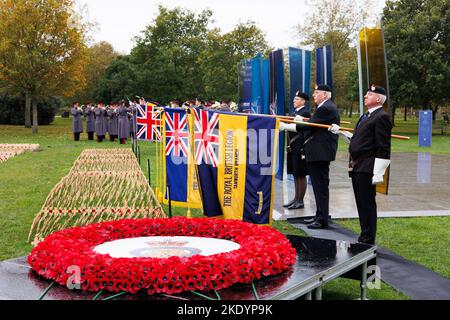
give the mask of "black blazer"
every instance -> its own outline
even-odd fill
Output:
[[[367,119],[360,124],[361,118],[358,122],[349,146],[350,158],[350,167],[353,167],[353,172],[359,172],[373,174],[375,158],[390,159],[391,151],[391,141],[392,123],[389,115],[381,108],[372,113]]]
[[[289,138],[289,142],[290,152],[297,154],[300,154],[303,147],[305,141],[303,128],[302,128],[296,133],[292,132],[288,132]],[[298,111],[294,111],[293,115],[295,116],[299,115],[305,118],[310,118],[311,116],[310,112],[307,109],[307,107],[304,107]]]
[[[328,131],[327,129],[307,126],[299,124],[297,126],[297,132],[303,128],[305,135],[304,149],[307,162],[316,162],[321,161],[330,162],[335,161],[338,143],[338,136]],[[336,106],[332,100],[327,100],[321,107],[316,109],[314,113],[308,122],[328,125],[335,124],[340,125],[340,117]]]

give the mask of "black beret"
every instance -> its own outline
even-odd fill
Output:
[[[371,92],[379,94],[386,96],[387,96],[387,92],[386,91],[383,87],[375,85],[372,85],[367,91],[367,92]]]
[[[298,91],[297,91],[295,96],[303,99],[306,101],[309,101],[310,99],[309,95],[305,93]]]
[[[330,92],[332,92],[332,88],[331,90],[330,86],[322,84],[317,85],[315,86],[315,90]]]

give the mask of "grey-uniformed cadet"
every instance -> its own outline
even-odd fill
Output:
[[[137,101],[135,100],[130,104],[129,111],[129,125],[130,135],[131,137],[135,138],[136,128],[137,107]]]
[[[222,100],[220,104],[220,106],[219,110],[222,111],[231,112],[229,105],[229,101],[227,100]]]
[[[94,140],[95,124],[95,119],[94,108],[92,104],[90,103],[89,103],[84,111],[84,115],[86,119],[86,129],[88,136],[88,140]]]
[[[95,131],[97,136],[97,140],[98,142],[102,142],[105,137],[106,133],[106,124],[105,120],[106,114],[105,104],[103,102],[99,102],[98,106],[94,109],[95,115]]]
[[[72,120],[72,131],[74,135],[74,140],[79,142],[80,138],[80,133],[83,132],[82,119],[82,111],[80,107],[78,102],[74,102],[76,103],[73,103],[73,107],[71,108]]]
[[[108,128],[108,132],[110,137],[110,141],[114,142],[115,140],[118,136],[118,113],[117,106],[116,104],[112,104],[111,108],[107,112],[109,120]]]
[[[130,110],[130,109],[126,107],[125,102],[126,101],[122,100],[119,105],[118,112],[118,137],[120,141],[120,144],[125,144],[127,139],[129,138],[130,129],[129,128],[129,121],[128,117]]]
[[[359,243],[374,244],[376,239],[377,214],[376,193],[376,185],[384,182],[384,175],[390,164],[391,150],[391,139],[392,123],[389,114],[383,110],[383,105],[387,98],[387,92],[382,86],[372,85],[368,90],[365,97],[365,102],[368,112],[362,115],[356,126],[353,134],[346,131],[341,131],[339,125],[334,125],[328,130],[335,134],[342,134],[347,142],[349,142],[349,170],[352,183],[360,221],[361,233],[358,239]]]

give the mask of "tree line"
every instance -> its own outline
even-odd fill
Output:
[[[134,46],[129,54],[121,55],[107,41],[89,45],[88,33],[92,26],[75,11],[73,0],[0,0],[0,94],[19,95],[25,100],[25,126],[30,127],[33,120],[33,132],[37,132],[38,118],[38,104],[50,97],[63,97],[68,104],[71,100],[112,102],[139,94],[162,103],[174,98],[184,100],[200,96],[204,98],[237,100],[238,74],[238,63],[259,53],[266,55],[272,50],[263,31],[252,21],[238,24],[229,33],[213,27],[213,11],[207,10],[197,13],[179,7],[170,9],[160,5],[154,19],[134,40]],[[399,0],[387,2],[382,15],[387,53],[392,107],[411,107],[436,111],[439,107],[448,105],[450,90],[450,55],[449,32],[450,3],[446,0]],[[329,44],[333,45],[335,95],[338,106],[351,112],[358,103],[358,92],[355,36],[360,29],[376,18],[369,0],[320,0],[315,2],[313,10],[302,17],[303,23],[296,27],[299,41],[295,46],[314,48]]]

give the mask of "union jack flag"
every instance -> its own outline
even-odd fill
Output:
[[[157,108],[157,104],[149,103],[146,105],[137,105],[137,115],[136,119],[137,131],[137,140],[157,141],[161,141],[162,137],[161,132],[161,116],[162,108]]]
[[[177,157],[183,156],[188,157],[189,135],[187,120],[187,115],[180,112],[165,112],[166,120],[166,133],[165,131],[166,139],[166,157],[172,154]]]
[[[195,150],[195,160],[197,164],[202,164],[202,159],[207,164],[217,168],[218,160],[218,148],[219,138],[218,131],[219,113],[213,113],[206,110],[198,110],[194,109],[195,121],[195,130],[194,134]]]

